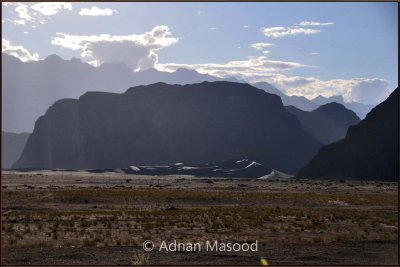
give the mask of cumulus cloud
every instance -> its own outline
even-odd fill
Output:
[[[296,25],[303,26],[330,26],[335,24],[332,22],[324,22],[324,23],[312,21],[303,21],[299,23]]]
[[[381,102],[386,99],[390,95],[390,91],[388,87],[388,82],[384,80],[375,78],[376,79],[368,79],[359,81],[352,89],[351,94],[352,99],[355,101],[370,104],[377,104]]]
[[[156,64],[156,68],[162,71],[167,71],[171,72],[181,68],[192,69],[197,71],[200,73],[208,74],[222,78],[231,77],[233,76],[243,80],[251,81],[260,77],[266,78],[264,77],[271,75],[276,75],[273,73],[286,71],[309,66],[294,62],[276,61],[270,60],[263,56],[256,57],[252,56],[244,60],[232,61],[222,64],[213,63],[197,64],[180,64],[174,63]]]
[[[4,38],[2,38],[2,52],[11,55],[20,59],[20,60],[24,62],[31,61],[35,61],[39,60],[39,54],[37,53],[30,53],[27,49],[20,45],[14,45],[8,40]]]
[[[338,95],[342,95],[345,101],[349,102],[354,101],[369,104],[375,104],[379,103],[387,97],[389,93],[387,81],[377,78],[329,79],[331,80],[322,80],[316,77],[289,76],[284,73],[287,71],[307,67],[313,67],[295,62],[273,61],[264,56],[259,57],[249,57],[245,60],[231,61],[224,64],[211,63],[201,64],[180,64],[174,63],[156,64],[156,68],[162,71],[167,71],[171,72],[181,68],[192,69],[204,74],[208,74],[222,78],[234,77],[252,83],[264,81],[273,85],[289,95],[293,95],[304,96],[310,99],[314,98],[320,95],[327,97]]]
[[[42,15],[49,16],[54,15],[58,13],[62,10],[64,9],[68,10],[72,10],[72,4],[67,2],[43,2],[41,3],[33,4],[31,7],[33,10],[38,12],[42,14]]]
[[[260,42],[259,43],[255,43],[251,45],[251,47],[257,50],[260,50],[261,51],[268,47],[272,46],[274,45],[270,43]]]
[[[322,80],[315,77],[302,77],[300,76],[290,77],[281,74],[272,76],[261,79],[270,83],[282,90],[289,95],[293,95],[304,96],[310,99],[314,98],[320,95],[327,97],[338,95],[342,95],[345,101],[349,102],[353,101],[362,103],[375,105],[387,98],[390,93],[387,81],[379,78],[363,78],[341,79]]]
[[[107,34],[86,36],[84,35],[71,35],[63,33],[57,33],[57,36],[53,37],[51,43],[59,46],[77,51],[81,51],[81,56],[92,60],[97,66],[107,62],[120,62],[124,63],[135,71],[143,70],[152,67],[157,63],[158,59],[157,51],[177,43],[179,39],[174,37],[170,37],[171,33],[168,26],[162,25],[154,27],[151,31],[141,34],[135,34],[120,36]]]
[[[90,8],[83,8],[79,11],[79,15],[84,16],[110,16],[117,12],[118,11],[107,8],[102,9],[97,7],[98,6],[93,6]]]
[[[264,35],[268,37],[275,38],[281,38],[286,36],[299,35],[301,34],[308,35],[320,33],[322,31],[315,29],[309,29],[298,27],[271,27],[267,28],[264,28],[263,31]]]

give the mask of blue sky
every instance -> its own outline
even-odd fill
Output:
[[[136,71],[152,67],[166,71],[173,71],[180,67],[194,69],[200,72],[223,77],[233,76],[250,82],[267,81],[289,94],[303,95],[310,98],[321,94],[326,96],[341,94],[348,101],[356,101],[368,103],[377,103],[385,98],[398,84],[398,18],[397,3],[90,3],[30,4],[26,3],[12,4],[3,3],[2,26],[3,34],[2,51],[14,55],[25,61],[42,59],[51,54],[57,54],[66,59],[76,57],[95,65],[108,61],[122,61]]]

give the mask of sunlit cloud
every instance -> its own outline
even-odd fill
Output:
[[[37,53],[32,53],[27,50],[27,49],[20,45],[14,45],[8,40],[4,38],[2,38],[2,53],[5,53],[13,56],[19,59],[24,62],[31,61],[35,61],[39,60],[39,54]]]
[[[267,27],[262,29],[263,34],[268,37],[275,38],[280,38],[288,36],[299,35],[310,35],[317,34],[321,32],[321,30],[317,29],[314,28],[317,27],[334,25],[334,23],[332,22],[325,22],[307,21],[303,21],[299,23],[298,23],[293,26],[285,27],[281,26],[277,27]]]
[[[115,10],[113,10],[109,8],[105,8],[103,9],[96,7],[98,6],[93,6],[90,8],[83,8],[79,11],[79,15],[84,16],[110,16],[116,13],[119,13]]]
[[[232,77],[232,76],[249,81],[259,76],[265,77],[265,75],[275,75],[273,73],[291,70],[304,67],[311,67],[309,66],[295,62],[278,61],[270,60],[265,56],[259,56],[257,57],[253,56],[243,60],[231,61],[224,64],[211,63],[199,64],[182,64],[174,63],[156,64],[156,68],[162,71],[168,71],[170,72],[175,71],[180,68],[192,69],[197,71],[200,73],[208,74],[222,78]]]
[[[268,27],[270,28],[265,28],[262,30],[265,36],[273,38],[281,38],[287,36],[298,35],[302,34],[303,35],[310,35],[319,33],[322,31],[315,29],[309,29],[298,27]]]
[[[47,21],[47,17],[56,15],[63,10],[72,11],[72,4],[67,2],[50,2],[32,3],[34,4],[29,3],[7,2],[1,4],[5,7],[15,7],[14,11],[17,18],[11,19],[7,17],[6,21],[11,21],[13,24],[22,26],[36,24],[43,24]]]
[[[30,7],[35,11],[36,11],[40,12],[42,15],[46,16],[50,16],[54,15],[58,13],[62,10],[64,9],[67,10],[72,10],[72,4],[67,2],[44,2],[40,3],[34,4]]]
[[[154,67],[158,60],[158,51],[164,48],[172,45],[178,42],[178,38],[172,37],[168,26],[162,25],[154,27],[151,31],[142,34],[120,35],[112,35],[108,34],[96,35],[71,35],[63,33],[58,33],[52,39],[51,44],[81,52],[81,56],[89,59],[98,66],[106,62],[120,62],[124,63],[135,71],[143,70],[149,68]]]
[[[334,25],[334,23],[332,22],[324,22],[324,23],[313,21],[305,21],[301,22],[295,25],[304,26],[327,26]]]
[[[255,43],[251,45],[251,47],[257,50],[260,50],[261,51],[268,47],[270,47],[274,45],[270,43],[260,42],[259,43]]]

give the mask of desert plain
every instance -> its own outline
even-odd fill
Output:
[[[70,171],[35,171],[28,172],[2,171],[2,264],[11,265],[129,265],[151,264],[156,265],[260,265],[260,257],[267,259],[270,265],[398,265],[398,183],[365,181],[300,180],[278,173],[259,179],[239,179],[184,176],[141,176],[112,172],[101,173]],[[258,252],[157,251],[162,241],[198,242],[203,244],[207,241],[246,243],[258,242]],[[143,243],[150,239],[156,247],[150,252],[143,251]]]

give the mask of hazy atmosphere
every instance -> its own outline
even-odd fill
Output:
[[[268,3],[212,3],[60,2],[26,3],[2,2],[2,224],[1,265],[189,265],[342,265],[398,265],[399,96],[398,81],[398,2],[344,3]]]
[[[327,97],[338,94],[343,95],[345,101],[355,101],[367,104],[376,104],[384,100],[397,85],[398,62],[397,25],[398,12],[395,3],[137,3],[128,5],[123,3],[41,3],[35,4],[3,3],[2,18],[2,51],[15,56],[24,61],[41,60],[54,53],[65,59],[78,58],[95,66],[108,62],[122,62],[135,72],[153,68],[164,71],[173,71],[179,68],[185,68],[220,77],[235,77],[248,82],[267,81],[289,95],[301,95],[311,98],[322,95]]]

